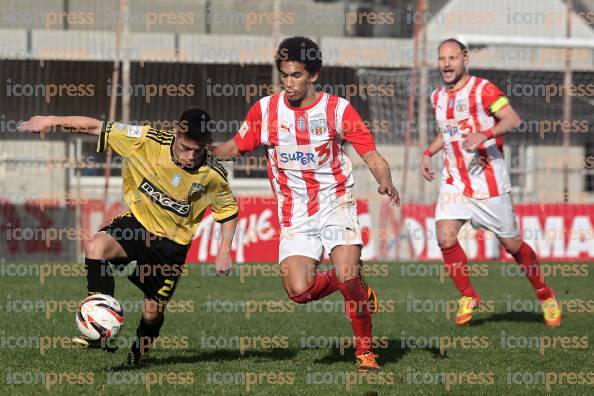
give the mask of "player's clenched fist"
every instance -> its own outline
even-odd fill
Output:
[[[391,185],[382,185],[378,186],[378,193],[381,195],[387,195],[389,199],[389,203],[392,205],[400,206],[400,199],[399,194],[397,190],[393,184]]]
[[[221,253],[220,251],[216,258],[215,263],[215,267],[217,276],[224,276],[229,275],[232,265],[232,261],[231,257],[229,253]]]

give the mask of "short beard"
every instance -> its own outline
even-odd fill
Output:
[[[464,71],[460,74],[455,76],[454,80],[451,82],[445,84],[450,88],[450,89],[454,87],[464,76],[465,75]]]
[[[287,99],[287,100],[291,107],[300,107],[301,104],[305,97],[304,97],[297,99],[293,100]]]

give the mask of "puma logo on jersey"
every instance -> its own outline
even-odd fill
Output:
[[[183,202],[179,202],[173,199],[153,185],[148,181],[144,179],[139,188],[144,194],[148,196],[151,200],[164,209],[173,212],[182,217],[187,217],[189,213],[190,208],[190,204]]]
[[[289,122],[285,121],[283,121],[280,126],[280,129],[286,131],[288,133],[290,133],[290,129],[291,125]]]

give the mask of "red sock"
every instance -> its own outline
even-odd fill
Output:
[[[338,287],[345,300],[345,308],[347,315],[350,320],[355,337],[355,344],[356,350],[355,355],[359,355],[363,353],[372,351],[372,326],[367,291],[359,277],[357,277],[338,284]]]
[[[456,288],[458,289],[462,296],[477,297],[479,296],[472,286],[470,280],[468,273],[467,261],[467,257],[464,251],[457,241],[456,244],[451,247],[442,249],[442,251],[445,267],[449,274]]]
[[[338,290],[338,282],[336,276],[336,270],[333,268],[326,272],[316,272],[314,280],[308,289],[303,293],[296,295],[289,295],[289,298],[296,302],[301,304],[320,299]]]
[[[536,292],[537,298],[542,301],[552,297],[552,290],[547,286],[541,273],[539,263],[536,255],[533,249],[527,244],[523,242],[518,252],[512,256],[521,267]]]

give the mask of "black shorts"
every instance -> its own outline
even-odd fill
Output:
[[[132,261],[137,260],[137,265],[133,273],[128,276],[131,282],[143,291],[146,297],[159,302],[166,302],[171,299],[182,274],[189,245],[182,245],[163,237],[158,236],[147,231],[141,223],[128,211],[114,218],[111,223],[100,230],[110,234],[120,244],[127,255],[127,259],[110,261],[120,270]]]

